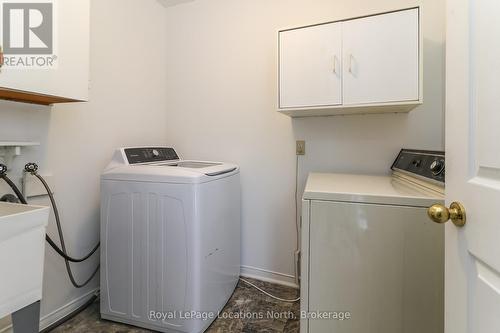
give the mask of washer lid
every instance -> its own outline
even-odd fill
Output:
[[[230,176],[239,172],[239,167],[233,164],[203,161],[179,161],[178,163],[172,164],[154,164],[126,165],[118,166],[106,169],[102,176],[103,180],[133,181],[146,182],[194,184],[207,182]]]
[[[149,182],[168,183],[190,183],[190,184],[207,182],[230,176],[239,172],[239,167],[233,164],[220,162],[184,160],[180,160],[177,154],[172,148],[160,147],[141,147],[137,148],[121,148],[116,151],[112,161],[105,170],[101,178],[107,180]]]
[[[388,176],[363,175],[355,174],[343,174],[311,173],[308,178],[304,194],[302,199],[309,200],[318,200],[381,204],[428,207],[436,203],[441,203],[444,199],[443,195],[439,193],[399,179],[394,177]]]

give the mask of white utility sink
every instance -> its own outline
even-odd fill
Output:
[[[15,204],[0,202],[0,319],[29,305],[40,300],[42,296],[42,281],[43,273],[45,233],[49,215],[49,208],[47,207]]]

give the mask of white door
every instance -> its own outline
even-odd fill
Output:
[[[419,9],[412,9],[369,17],[343,22],[344,101],[344,105],[361,104],[367,104],[383,102],[415,101],[419,99]]]
[[[500,16],[500,3],[496,0],[448,0],[447,13],[447,78],[446,118],[447,164],[447,205],[452,201],[460,201],[466,209],[467,223],[464,228],[457,228],[451,223],[446,224],[446,257],[445,273],[446,333],[500,333],[500,215],[498,211],[500,204]]]
[[[329,106],[342,104],[342,22],[321,25],[284,31],[279,33],[280,55],[279,63],[280,76],[280,108],[293,108]]]

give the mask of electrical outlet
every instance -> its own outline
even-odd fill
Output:
[[[305,155],[306,152],[305,141],[301,140],[297,140],[299,141],[296,141],[296,154],[299,155]]]

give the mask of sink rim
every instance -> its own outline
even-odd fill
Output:
[[[40,210],[44,210],[49,208],[45,206],[33,205],[28,205],[16,203],[0,202],[0,221],[19,215],[27,214],[36,212]]]
[[[46,227],[48,224],[50,212],[50,208],[46,206],[28,205],[9,203],[0,203],[0,212],[4,211],[2,216],[0,216],[0,243],[35,228],[42,227]]]

